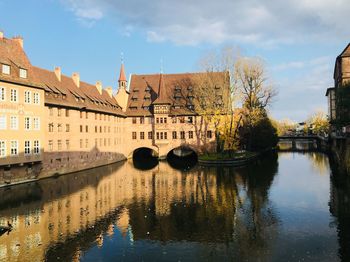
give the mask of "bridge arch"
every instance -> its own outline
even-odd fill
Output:
[[[167,153],[166,158],[169,165],[176,169],[184,170],[188,170],[195,166],[197,164],[198,160],[198,152],[195,148],[185,145],[183,145],[172,149]]]
[[[134,167],[141,170],[148,170],[153,168],[158,165],[158,152],[151,148],[145,147],[140,147],[133,150],[132,155],[132,159]]]

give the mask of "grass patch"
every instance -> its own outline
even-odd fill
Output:
[[[242,151],[238,151],[234,152],[228,152],[212,153],[206,154],[199,156],[199,160],[209,161],[212,160],[212,161],[217,160],[236,160],[249,158],[257,155],[257,153],[256,152]]]

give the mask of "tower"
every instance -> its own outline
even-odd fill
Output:
[[[119,77],[118,81],[119,85],[119,88],[124,88],[125,90],[127,86],[127,82],[125,73],[123,57],[123,53],[122,55],[121,60],[121,65]]]
[[[123,57],[122,57],[121,61],[121,65],[119,77],[118,82],[118,91],[115,97],[115,98],[120,106],[121,106],[123,111],[125,112],[126,110],[128,99],[129,93],[127,90],[127,83],[124,66]]]

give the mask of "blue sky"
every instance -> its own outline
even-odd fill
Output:
[[[227,45],[239,47],[244,55],[261,57],[266,63],[269,79],[277,89],[278,95],[270,110],[272,116],[278,119],[289,118],[298,121],[302,121],[315,110],[327,110],[325,91],[333,82],[332,76],[335,58],[350,41],[350,29],[347,25],[350,6],[346,0],[287,0],[283,1],[275,0],[262,1],[254,0],[180,0],[176,1],[164,0],[28,0],[24,1],[12,0],[0,0],[0,28],[4,31],[5,37],[24,36],[24,47],[33,65],[52,70],[56,66],[61,66],[64,74],[70,75],[74,72],[79,72],[82,80],[93,83],[100,79],[105,86],[117,87],[117,78],[120,65],[120,53],[123,52],[127,74],[157,73],[160,69],[160,60],[162,59],[165,73],[191,72],[198,70],[197,62],[201,56],[210,50],[219,49]]]

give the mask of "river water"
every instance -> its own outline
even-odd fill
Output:
[[[13,224],[13,231],[0,235],[0,261],[211,261],[350,261],[350,183],[345,179],[334,179],[327,155],[315,152],[305,153],[287,152],[265,156],[256,163],[244,168],[206,168],[198,166],[180,171],[164,162],[149,170],[136,169],[131,161],[27,184],[0,189],[0,225]]]

